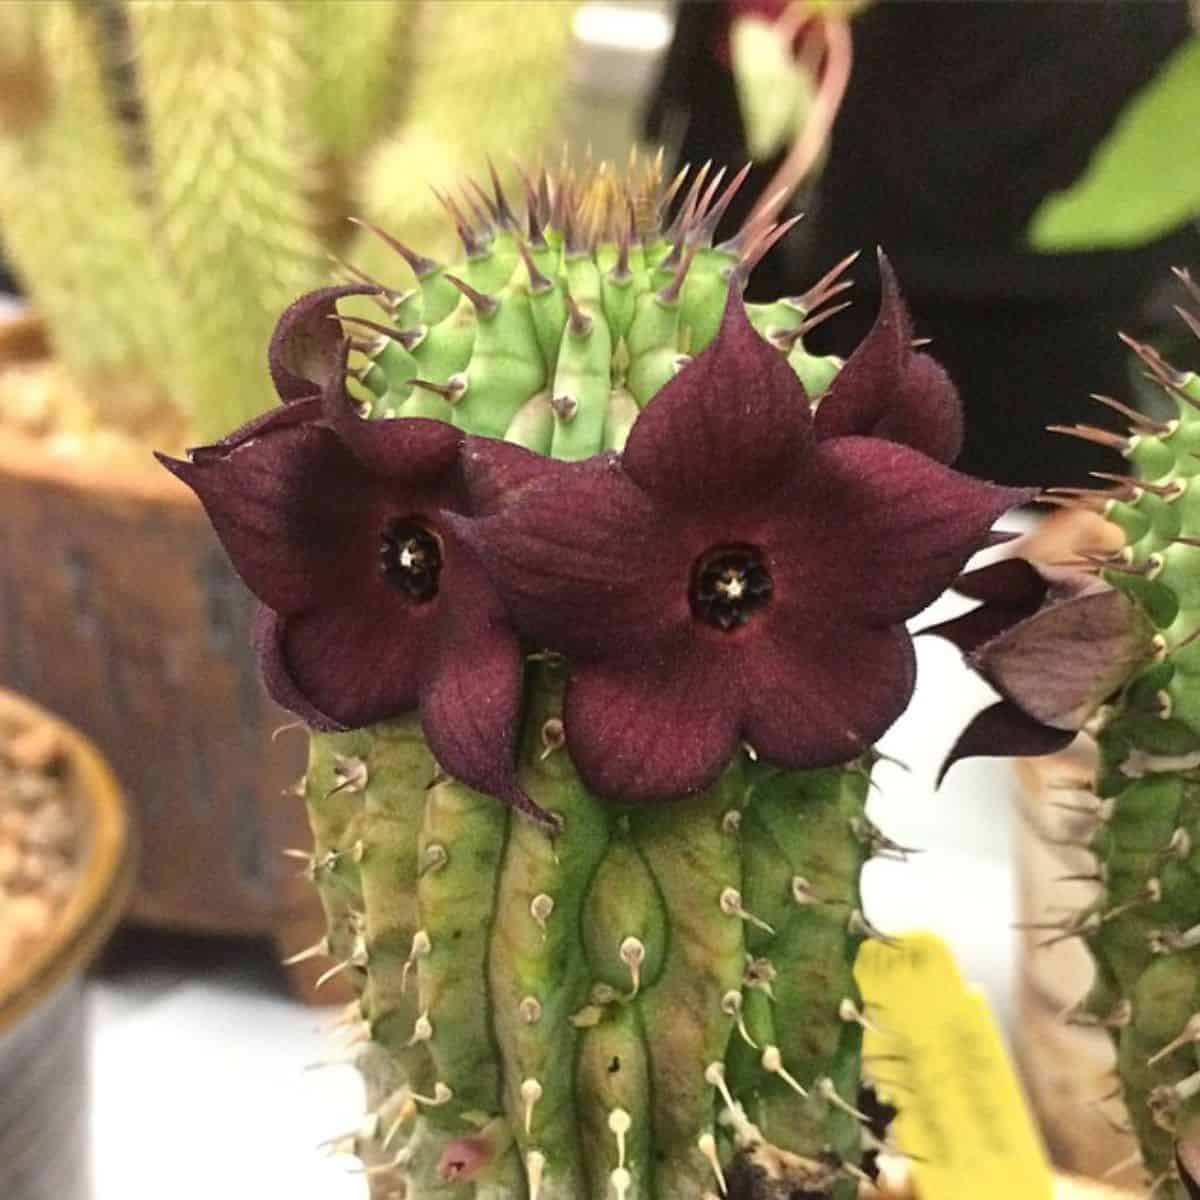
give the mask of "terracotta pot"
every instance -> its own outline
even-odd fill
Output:
[[[58,731],[66,762],[65,791],[80,824],[82,851],[79,876],[51,935],[0,982],[0,1195],[6,1200],[86,1200],[90,1193],[87,1110],[89,1099],[86,1010],[83,999],[82,974],[113,928],[130,893],[133,876],[133,841],[124,801],[111,770],[90,742],[28,702],[0,689],[0,712],[13,712],[34,724],[51,723]]]
[[[132,919],[166,928],[275,938],[282,957],[318,940],[325,925],[312,889],[280,851],[311,844],[301,801],[280,795],[303,773],[306,740],[298,730],[274,736],[290,719],[264,695],[249,644],[252,599],[233,575],[195,496],[151,459],[133,469],[53,457],[40,442],[0,428],[0,680],[64,715],[98,744],[122,781],[139,823],[144,851],[131,911]],[[27,322],[0,327],[0,365],[37,346],[36,328]],[[298,993],[305,994],[322,964],[304,962],[292,974]],[[337,1000],[332,985],[320,999]]]

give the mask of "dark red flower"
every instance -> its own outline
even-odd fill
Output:
[[[853,352],[818,405],[815,422],[818,437],[863,435],[882,438],[910,446],[947,465],[959,455],[963,441],[963,416],[956,389],[942,366],[928,354],[918,352],[913,345],[913,327],[889,261],[880,251],[881,307],[872,329]]]
[[[921,631],[948,639],[964,652],[970,664],[1003,698],[976,715],[959,737],[942,766],[939,778],[959,759],[975,756],[1037,756],[1063,750],[1105,699],[1115,691],[1151,653],[1151,631],[1127,596],[1097,578],[1074,571],[1045,567],[1014,556],[963,575],[953,586],[955,591],[982,604],[964,614]]]
[[[715,777],[742,740],[781,766],[803,768],[846,762],[872,744],[905,708],[913,688],[913,650],[903,623],[950,584],[1000,513],[1029,494],[974,481],[903,445],[870,437],[816,438],[805,392],[780,354],[751,328],[739,297],[731,296],[718,337],[642,411],[623,454],[542,470],[513,447],[500,457],[471,440],[463,460],[468,486],[494,514],[454,524],[488,564],[522,633],[570,658],[564,715],[568,744],[585,781],[601,795],[630,802],[656,800],[702,788]]]
[[[189,461],[161,460],[197,493],[238,573],[263,605],[255,636],[268,689],[279,702],[320,730],[358,727],[419,708],[428,743],[442,767],[463,781],[546,820],[515,783],[515,741],[522,686],[523,656],[487,573],[447,521],[447,514],[468,511],[458,463],[462,435],[446,423],[419,419],[365,422],[352,411],[336,374],[325,398],[301,399],[273,411],[217,445],[194,450]]]
[[[349,284],[318,289],[301,296],[288,307],[277,322],[268,350],[268,365],[275,389],[285,404],[323,394],[333,383],[340,386],[344,377],[345,341],[343,330],[336,320],[338,300],[349,296],[379,294],[380,288],[364,284]]]

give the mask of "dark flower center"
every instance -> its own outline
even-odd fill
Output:
[[[764,564],[762,552],[755,547],[741,544],[714,547],[698,559],[693,569],[689,597],[693,614],[727,632],[745,624],[753,613],[764,606],[770,598],[773,586],[771,577]]]
[[[382,534],[380,553],[381,571],[390,583],[419,604],[431,600],[437,595],[439,577],[443,564],[442,545],[438,536],[414,518],[400,518],[392,521]]]

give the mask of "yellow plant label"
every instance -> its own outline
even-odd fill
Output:
[[[912,1160],[912,1172],[921,1200],[1052,1200],[1052,1175],[1014,1069],[986,999],[963,979],[946,944],[931,933],[906,934],[891,946],[874,940],[863,944],[855,971],[870,1024],[865,1033],[866,1074],[875,1081],[881,1095],[900,1110],[891,1137]]]

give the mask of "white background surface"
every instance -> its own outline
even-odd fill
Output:
[[[229,943],[181,944],[153,938],[150,955],[126,961],[93,984],[96,1200],[363,1200],[366,1188],[349,1160],[330,1159],[318,1149],[319,1143],[356,1127],[362,1102],[354,1071],[343,1065],[308,1071],[305,1067],[337,1051],[330,1034],[320,1031],[332,1014],[295,1005],[282,991],[281,977],[259,949]],[[939,792],[933,791],[937,765],[970,715],[991,698],[986,687],[962,668],[954,648],[934,639],[918,639],[919,682],[913,705],[881,745],[910,766],[908,773],[886,762],[879,767],[870,812],[886,834],[903,845],[923,848],[905,864],[877,861],[869,865],[864,885],[867,915],[888,933],[929,927],[949,939],[968,977],[981,984],[1004,1020],[1009,1012],[1009,983],[1015,942],[1010,827],[1014,781],[1009,764],[975,759],[956,766]],[[914,625],[947,615],[955,601],[944,601]]]

